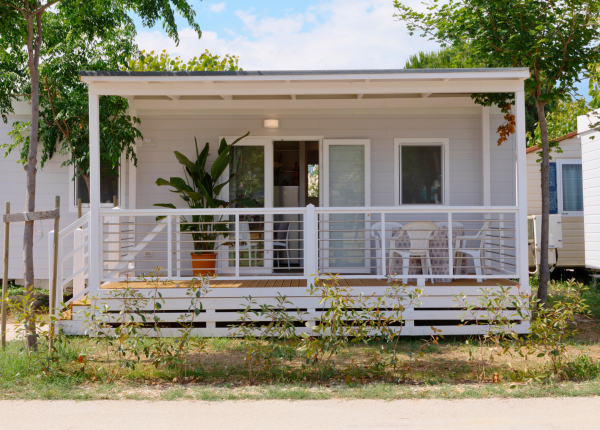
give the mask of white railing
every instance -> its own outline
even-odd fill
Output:
[[[102,240],[101,282],[123,281],[128,275],[133,279],[160,266],[162,276],[175,280],[191,279],[194,275],[192,253],[214,248],[215,270],[221,280],[256,280],[256,286],[267,286],[269,278],[288,279],[309,278],[318,272],[339,273],[341,278],[380,278],[393,273],[402,273],[406,261],[408,270],[407,277],[420,283],[430,280],[519,278],[518,209],[514,207],[424,207],[315,208],[310,205],[304,208],[280,208],[200,210],[181,209],[101,210],[100,217]],[[432,230],[426,248],[415,248],[404,227],[411,223],[422,221],[434,223],[418,231]],[[203,230],[204,234],[190,234],[189,229]],[[424,250],[429,252],[428,257],[418,258]],[[431,266],[433,271],[424,270],[421,266]]]
[[[90,214],[87,213],[70,225],[59,232],[56,303],[62,303],[64,289],[71,281],[73,286],[73,298],[81,296],[86,287],[86,280],[89,274],[89,224]],[[51,284],[53,280],[53,269],[54,265],[53,256],[54,231],[50,231],[48,239],[49,247],[49,279]]]

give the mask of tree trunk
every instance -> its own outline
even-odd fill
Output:
[[[550,151],[548,134],[544,108],[546,103],[538,100],[536,103],[538,114],[538,119],[540,128],[542,145],[542,160],[541,171],[542,175],[541,182],[542,206],[542,220],[540,252],[541,251],[539,271],[539,286],[537,296],[543,306],[545,306],[547,299],[547,293],[549,278],[548,249],[549,235],[549,211],[550,207],[549,184],[549,171]]]
[[[81,175],[84,179],[85,180],[88,191],[88,196],[91,196],[90,191],[90,175],[83,173]]]
[[[31,126],[27,162],[24,167],[26,174],[26,187],[25,208],[26,212],[35,212],[35,207],[37,164],[37,153],[39,118],[39,78],[38,69],[41,44],[41,14],[34,16],[28,15],[28,64],[31,81]],[[33,294],[34,282],[33,247],[34,221],[25,222],[23,238],[24,274],[24,285],[28,294]],[[28,339],[28,347],[36,348],[37,340],[35,323],[31,319],[27,325]]]

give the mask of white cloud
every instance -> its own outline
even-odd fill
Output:
[[[211,12],[218,13],[225,11],[225,2],[221,2],[219,3],[209,4],[208,7]]]
[[[263,17],[252,11],[235,11],[236,16],[242,21],[236,37],[226,39],[212,31],[204,31],[201,40],[190,28],[180,31],[180,46],[176,45],[161,32],[140,32],[136,40],[142,49],[159,51],[165,48],[172,54],[190,58],[208,49],[211,53],[223,55],[227,53],[240,56],[240,66],[246,70],[339,69],[347,68],[356,69],[402,68],[410,55],[420,50],[437,50],[436,44],[418,36],[409,36],[404,24],[392,18],[395,11],[390,0],[331,0],[310,8],[307,12],[299,14],[289,14],[281,18]],[[420,0],[411,0],[415,7],[420,7]],[[232,34],[224,29],[224,33]]]

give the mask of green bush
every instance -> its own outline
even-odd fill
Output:
[[[585,354],[582,354],[567,363],[565,372],[567,377],[570,379],[580,381],[597,379],[600,375],[600,362],[597,361]]]

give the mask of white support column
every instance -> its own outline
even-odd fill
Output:
[[[128,169],[129,169],[128,176],[128,182],[129,180],[128,189],[128,209],[136,209],[137,202],[136,197],[137,168],[134,164],[133,159],[130,159]],[[132,100],[130,98],[129,103],[130,103],[129,114],[131,116],[137,116],[137,109],[131,107]],[[124,201],[122,205],[123,207]],[[137,147],[136,152],[137,154]]]
[[[168,279],[173,278],[173,271],[172,258],[173,254],[172,245],[172,216],[168,214],[167,219],[167,275]]]
[[[128,165],[128,193],[127,209],[136,209],[137,203],[137,168],[134,163],[134,159],[130,159]],[[128,228],[129,232],[133,238],[131,246],[135,246],[136,240],[136,229],[135,225],[136,219],[135,217],[129,217],[128,220],[132,225]],[[129,97],[129,116],[137,116],[137,109],[131,107],[133,99]],[[132,262],[128,265],[130,276],[135,279],[135,263]],[[180,271],[178,271],[177,276],[180,276]],[[137,147],[135,151],[137,154]],[[178,260],[181,258],[178,256]],[[177,263],[179,266],[179,261]],[[179,242],[179,235],[178,240]]]
[[[318,222],[316,222],[315,205],[310,204],[306,206],[306,210],[303,221],[304,227],[304,275],[307,279],[307,283],[309,286],[314,283],[314,275],[316,275],[318,270],[318,242],[316,239],[316,232],[318,228]]]
[[[100,288],[101,267],[102,261],[101,256],[102,248],[102,244],[100,228],[100,217],[99,213],[100,205],[100,146],[99,123],[99,95],[94,92],[94,86],[89,84],[89,140],[90,174],[90,219],[89,223],[90,227],[89,236],[89,287],[92,291]]]
[[[482,109],[482,168],[483,176],[482,180],[483,188],[483,206],[491,206],[491,175],[490,171],[491,167],[490,144],[490,108],[485,105]]]
[[[525,116],[525,96],[524,91],[515,91],[516,129],[516,138],[515,138],[517,165],[516,171],[517,193],[517,205],[519,210],[516,216],[516,232],[517,236],[516,245],[516,251],[518,274],[521,284],[526,291],[529,291],[529,282],[527,242],[527,192],[526,159],[526,139]]]

